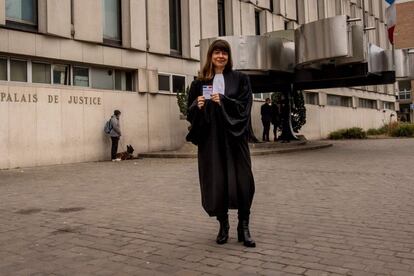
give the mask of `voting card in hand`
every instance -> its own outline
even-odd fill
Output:
[[[202,87],[203,91],[203,95],[205,98],[206,99],[211,99],[211,95],[213,92],[213,86],[211,85],[203,85]]]

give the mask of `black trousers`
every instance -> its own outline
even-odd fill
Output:
[[[271,141],[269,140],[270,124],[271,122],[267,120],[262,120],[263,128],[263,133],[262,140],[265,141]]]
[[[274,141],[277,141],[277,137],[278,139],[277,134],[277,126],[278,125],[274,124],[273,131],[274,137]]]
[[[111,153],[111,159],[116,159],[116,156],[118,148],[118,143],[120,138],[118,137],[111,137],[112,142]]]
[[[246,210],[238,209],[238,219],[241,220],[249,220],[250,212],[250,210]],[[224,213],[217,214],[216,219],[219,221],[223,221],[228,219],[228,212]]]

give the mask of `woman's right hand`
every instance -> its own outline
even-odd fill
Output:
[[[197,99],[197,105],[200,110],[205,104],[205,97],[203,96],[198,96]]]

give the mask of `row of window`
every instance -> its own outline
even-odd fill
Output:
[[[6,24],[10,27],[20,28],[33,30],[37,30],[38,20],[38,0],[5,0],[6,8]],[[102,0],[103,28],[103,39],[104,43],[118,45],[122,45],[121,0]],[[170,38],[170,42],[171,54],[176,55],[181,55],[182,49],[181,4],[181,0],[169,0]],[[218,16],[218,35],[222,36],[226,35],[225,8],[225,0],[217,0]],[[261,31],[260,26],[260,10],[255,10],[255,17],[254,19],[256,35],[260,35]],[[342,8],[341,1],[335,0],[330,4],[336,6],[336,14],[343,14],[346,12]],[[324,18],[325,2],[318,0],[318,13],[322,13],[318,18]],[[291,29],[293,26],[290,21],[285,21],[285,29]],[[270,0],[270,10],[273,11],[273,0]],[[73,7],[71,10],[71,17],[73,22]],[[298,8],[296,0],[294,6]],[[354,7],[358,5],[351,5]]]
[[[333,95],[328,94],[327,97],[327,105],[335,106],[352,107],[352,97],[345,96]],[[358,98],[358,107],[361,108],[376,109],[381,108],[377,106],[377,100],[368,99],[362,98]],[[395,104],[392,102],[382,101],[383,105],[382,108],[391,110],[395,110]]]
[[[328,93],[327,98],[327,105],[335,106],[352,107],[352,97],[343,96],[335,95],[329,95]]]
[[[27,30],[37,30],[38,22],[38,0],[6,0],[6,25],[10,27]],[[103,28],[103,40],[105,44],[122,45],[121,0],[102,0]],[[170,32],[170,42],[171,54],[176,55],[181,55],[182,51],[181,0],[169,0]],[[225,0],[217,0],[218,12],[218,33],[220,37],[226,35],[225,22]],[[259,11],[255,11],[255,23],[256,35],[260,34],[260,28]],[[73,23],[73,7],[71,11],[72,25]]]
[[[10,81],[36,83],[79,86],[100,89],[130,91],[134,91],[134,72],[109,68],[99,68],[89,67],[67,64],[53,64],[39,61],[35,61],[11,58],[6,58],[0,57],[0,80],[5,81]]]
[[[6,12],[6,25],[13,28],[28,30],[37,30],[38,22],[38,0],[5,0]],[[121,45],[122,38],[121,23],[121,0],[102,0],[103,28],[103,42],[110,44]],[[71,11],[71,17],[73,22],[73,8]]]
[[[331,106],[335,106],[352,107],[352,97],[328,94],[327,97],[327,105]],[[308,92],[304,92],[304,99],[306,104],[311,105],[319,105],[319,93],[315,92],[310,92],[306,91]],[[359,98],[358,107],[362,108],[377,109],[377,101],[369,99]],[[254,99],[262,99],[271,98],[271,93],[259,93],[254,95]],[[395,110],[395,105],[393,102],[389,102],[383,101],[383,109]]]

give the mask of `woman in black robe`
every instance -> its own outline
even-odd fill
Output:
[[[216,241],[219,245],[227,242],[229,230],[228,209],[238,209],[238,217],[239,221],[237,229],[239,242],[243,242],[246,247],[255,247],[255,243],[250,236],[249,227],[249,215],[255,189],[254,180],[251,168],[251,162],[248,141],[251,108],[252,104],[252,94],[248,75],[232,70],[231,48],[225,40],[216,40],[209,48],[206,62],[199,77],[191,85],[188,100],[188,112],[187,119],[192,125],[186,139],[198,145],[198,163],[202,205],[206,212],[211,216],[216,216],[220,226]]]

